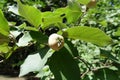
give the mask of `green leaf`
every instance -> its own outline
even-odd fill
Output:
[[[116,36],[120,36],[120,28],[118,28],[116,32],[115,31],[113,35]]]
[[[63,34],[63,36],[68,38],[77,39],[84,40],[84,41],[93,43],[100,46],[105,46],[111,43],[112,43],[112,39],[104,33],[104,32],[97,28],[87,27],[83,26],[85,27],[76,27],[68,28]]]
[[[87,5],[85,4],[87,4],[91,1],[89,0],[77,0],[79,3]]]
[[[48,36],[44,35],[42,35],[44,34],[38,31],[30,31],[30,36],[31,36],[33,40],[35,40],[40,43],[43,43],[44,44],[48,42]]]
[[[0,33],[0,45],[5,44],[3,43],[8,43],[9,42],[9,38],[8,37],[3,35]]]
[[[18,47],[17,46],[9,47],[7,43],[6,48],[7,46],[9,50],[5,55],[4,53],[4,58],[7,59],[9,59],[11,56],[13,52],[14,51],[18,49]]]
[[[72,42],[68,40],[65,40],[65,42],[64,46],[69,52],[73,57],[75,57],[79,56],[78,52],[77,47],[74,46],[74,44],[72,44]]]
[[[60,15],[58,16],[62,16],[62,19],[66,19],[64,18],[68,19],[66,20],[68,24],[69,23],[76,22],[80,17],[82,14],[81,10],[79,6],[76,8],[72,8],[68,6],[64,8],[59,8],[54,11],[56,13]],[[74,6],[74,5],[73,4],[73,6]]]
[[[8,1],[4,0],[0,0],[0,8],[1,10],[4,6],[4,4]]]
[[[9,28],[8,23],[4,16],[2,11],[0,9],[0,33],[6,36],[10,35],[9,34]]]
[[[43,12],[42,15],[42,25],[41,25],[43,29],[48,27],[50,24],[61,23],[62,22],[62,18],[59,13],[49,12]]]
[[[21,65],[20,72],[19,76],[23,76],[29,73],[30,72],[36,72],[34,71],[40,72],[46,63],[48,58],[55,52],[51,49],[48,48],[50,47],[46,47],[42,49],[41,48],[40,52],[38,52],[34,54],[28,55],[28,56],[25,60],[23,64]]]
[[[80,73],[79,68],[77,63],[73,58],[71,54],[72,53],[68,53],[70,52],[64,47],[60,50],[55,52],[52,56],[51,58],[50,56],[49,65],[50,69],[54,75],[55,76],[55,80],[80,80]]]
[[[48,65],[45,65],[41,71],[36,75],[36,77],[40,77],[42,79],[40,80],[45,80],[45,77],[49,77],[51,73],[51,72]]]
[[[75,22],[79,19],[82,14],[83,13],[79,10],[73,10],[69,9],[66,14],[67,22],[70,23]]]
[[[24,29],[26,27],[26,23],[24,23],[20,25],[19,26],[20,29]]]
[[[107,27],[108,25],[106,20],[102,20],[104,21],[99,22],[102,26],[103,27]]]
[[[79,3],[75,0],[68,0],[68,7],[72,10],[79,10],[77,11],[81,10],[81,7]]]
[[[115,71],[108,69],[101,69],[97,71],[95,71],[94,75],[95,73],[94,78],[93,80],[119,80],[119,78],[120,80],[119,75],[117,75],[116,71]]]
[[[120,62],[116,57],[111,54],[111,51],[106,50],[102,49],[100,49],[100,55],[113,61],[120,64]]]
[[[63,19],[66,18],[67,20],[66,19],[67,23],[69,23],[76,22],[80,17],[82,14],[81,10],[79,9],[72,9],[68,7],[64,7],[66,8],[60,8],[55,11],[55,13],[59,13],[60,17],[61,15],[65,15],[61,18]]]
[[[29,33],[30,32],[25,32],[24,34],[19,40],[17,44],[19,47],[27,46],[29,43],[29,42],[33,40]]]
[[[81,7],[79,3],[75,0],[68,0],[68,7],[66,15],[67,19],[67,21],[68,23],[75,22],[79,19],[82,13],[81,11]]]
[[[69,8],[67,7],[63,7],[65,8],[58,8],[53,12],[57,13],[61,14],[60,15],[65,14],[67,9]],[[64,16],[65,15],[63,15],[63,16]]]
[[[22,33],[22,29],[23,31],[26,26],[26,24],[24,23],[20,25],[16,28],[12,30],[11,28],[10,33],[11,35],[12,33],[12,37],[13,35],[15,39],[17,37]]]
[[[38,29],[34,27],[28,26],[27,27],[26,23],[24,23],[20,25],[19,28],[19,29],[23,30],[32,31],[38,31]]]
[[[2,53],[6,53],[11,49],[9,48],[7,43],[3,43],[5,44],[0,45],[0,54]]]
[[[25,5],[20,2],[20,0],[17,0],[18,4],[18,8],[20,15],[24,17],[27,21],[36,27],[38,27],[41,23],[41,12],[39,10],[32,6]]]

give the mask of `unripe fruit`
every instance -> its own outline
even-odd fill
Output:
[[[87,5],[88,8],[91,8],[95,6],[97,2],[97,0],[91,0]]]
[[[64,40],[63,36],[59,35],[55,33],[54,33],[50,35],[48,40],[48,44],[50,47],[51,48],[54,50],[58,51],[60,49],[64,46]]]

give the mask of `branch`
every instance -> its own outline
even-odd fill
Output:
[[[91,70],[91,66],[90,65],[92,64],[90,64],[86,61],[83,59],[82,59],[78,56],[79,57],[74,57],[74,59],[77,59],[83,62],[89,70]]]
[[[109,68],[112,66],[110,65],[106,66],[103,66],[94,68],[90,70],[88,68],[81,76],[81,78],[85,78],[84,77],[87,73],[91,72],[95,71],[94,72],[100,69]]]

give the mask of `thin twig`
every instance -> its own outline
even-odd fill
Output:
[[[87,69],[81,76],[81,78],[85,78],[83,77],[91,70]]]
[[[89,70],[88,68],[81,76],[81,78],[84,78],[85,75],[90,72],[99,70],[100,69],[108,68],[111,67],[110,64],[109,66],[105,66],[97,67],[93,69]]]
[[[77,59],[83,62],[90,71],[91,69],[92,68],[87,65],[90,65],[88,62],[83,59],[82,60],[79,56],[74,58]]]

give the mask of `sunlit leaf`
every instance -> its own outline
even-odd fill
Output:
[[[68,0],[68,7],[72,10],[79,10],[77,11],[82,10],[80,8],[80,4],[75,0]]]
[[[43,77],[43,80],[45,76],[46,77],[50,75],[51,73],[51,72],[48,65],[47,65],[45,66],[44,66],[42,70],[36,75],[36,77],[40,77],[42,79]]]
[[[108,25],[106,20],[104,20],[99,23],[103,26],[101,27],[107,27],[107,25]]]
[[[118,28],[116,32],[115,31],[113,35],[116,36],[120,36],[120,28]]]
[[[0,33],[6,36],[8,36],[9,32],[9,28],[8,23],[4,16],[2,11],[0,9]]]
[[[83,13],[79,10],[71,10],[69,9],[66,14],[67,21],[68,23],[75,22],[79,19],[82,14]]]
[[[55,52],[47,47],[46,47],[42,49],[41,48],[40,52],[33,54],[29,55],[25,60],[23,64],[21,65],[20,72],[19,76],[23,76],[29,73],[29,72],[33,72],[37,71],[37,72],[41,71],[47,61],[47,59]]]
[[[7,43],[3,43],[5,44],[0,45],[0,53],[6,53],[11,49],[9,48]]]
[[[43,29],[47,27],[51,24],[54,24],[60,22],[58,23],[62,23],[62,18],[59,13],[49,12],[43,12],[42,15],[42,25],[41,25]]]
[[[20,15],[24,17],[27,21],[36,27],[38,27],[41,23],[41,12],[39,10],[32,6],[25,5],[20,2],[20,0],[17,0],[18,4],[18,7],[20,8],[18,8]]]
[[[75,0],[68,0],[68,7],[66,15],[67,19],[67,21],[68,23],[75,22],[79,19],[82,13],[81,10],[80,4]]]
[[[112,39],[104,33],[104,32],[97,28],[87,27],[71,27],[73,28],[68,28],[63,34],[63,36],[68,37],[66,38],[78,39],[82,40],[96,44],[100,46],[105,46],[111,43],[112,43]]]
[[[11,30],[10,33],[16,38],[19,34],[20,36],[21,32],[17,30]]]
[[[17,45],[22,47],[23,46],[27,46],[28,45],[31,40],[32,42],[32,38],[29,33],[30,32],[25,32],[24,34],[19,40],[17,44]]]
[[[2,9],[3,8],[5,3],[6,3],[6,0],[0,0],[0,9]]]

